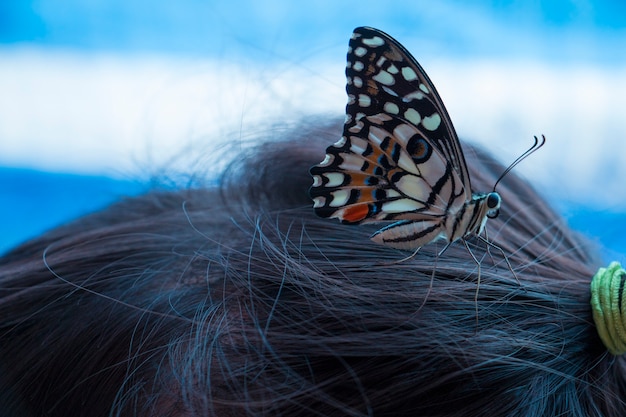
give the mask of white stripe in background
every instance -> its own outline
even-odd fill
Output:
[[[305,116],[323,113],[342,121],[345,101],[343,62],[306,61],[306,68],[286,63],[274,65],[158,56],[126,56],[97,53],[84,54],[59,50],[6,48],[0,51],[0,164],[54,171],[128,176],[146,166],[165,164],[173,156],[192,146],[203,148],[211,141],[247,137],[277,124],[294,122]],[[446,104],[460,137],[480,143],[506,165],[531,145],[533,135],[547,135],[547,145],[515,169],[556,198],[589,205],[595,198],[608,208],[626,207],[622,181],[626,176],[626,124],[622,113],[626,106],[626,80],[623,67],[562,66],[532,62],[440,60],[423,64]]]

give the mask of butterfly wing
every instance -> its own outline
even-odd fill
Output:
[[[460,180],[453,170],[451,165],[428,141],[421,130],[403,120],[384,113],[362,117],[339,142],[329,147],[324,161],[310,170],[315,182],[310,191],[317,214],[323,217],[336,217],[347,223],[390,220],[421,220],[444,216],[448,208],[463,190]]]
[[[436,90],[421,67],[406,49],[391,37],[375,29],[362,27],[355,30],[350,42],[346,69],[348,101],[343,136],[337,143],[329,147],[324,161],[310,169],[315,182],[310,190],[316,213],[322,217],[339,218],[342,222],[356,224],[365,222],[391,220],[436,221],[451,210],[455,211],[471,198],[471,187],[466,165],[458,139],[446,110]]]

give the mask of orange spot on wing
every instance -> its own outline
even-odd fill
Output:
[[[350,176],[350,186],[351,188],[364,187],[372,187],[367,184],[367,180],[372,176],[368,173],[359,173],[353,172],[349,174]]]
[[[369,212],[369,208],[367,204],[362,204],[358,205],[347,207],[343,210],[343,220],[349,222],[359,222],[366,218]]]

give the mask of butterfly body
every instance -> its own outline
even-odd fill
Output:
[[[500,197],[496,192],[487,194],[474,194],[472,199],[464,204],[458,212],[450,212],[442,218],[435,218],[418,221],[402,220],[391,224],[379,230],[370,237],[374,241],[395,248],[409,250],[415,250],[428,243],[438,240],[443,240],[447,242],[453,242],[461,238],[467,237],[473,234],[479,235],[483,232],[489,213],[493,213],[499,207]],[[491,208],[489,204],[496,201],[498,206]]]
[[[441,239],[451,242],[483,231],[488,217],[497,216],[501,200],[497,193],[474,193],[471,188],[469,174],[458,138],[444,105],[432,83],[422,68],[406,49],[391,37],[376,29],[363,27],[355,29],[350,42],[346,70],[348,102],[342,139],[327,148],[325,160],[310,169],[314,181],[310,191],[316,213],[321,217],[338,218],[342,223],[351,224],[389,221],[394,222],[377,232],[371,237],[373,241],[399,249],[415,250],[432,241]]]

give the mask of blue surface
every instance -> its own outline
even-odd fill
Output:
[[[87,176],[64,174],[55,174],[23,169],[0,168],[0,255],[12,247],[49,229],[93,211],[101,209],[125,196],[136,195],[144,191],[146,187],[136,182],[116,180],[104,177]]]
[[[605,262],[618,261],[626,267],[626,213],[620,212],[612,212],[598,209],[569,205],[558,210],[563,214],[571,228],[581,233],[597,244]]]
[[[299,59],[310,54],[316,54],[340,39],[343,46],[347,34],[356,26],[369,25],[391,32],[397,37],[431,39],[437,43],[435,47],[445,44],[445,54],[468,55],[518,55],[522,53],[553,60],[570,59],[583,60],[624,61],[625,55],[614,53],[623,42],[626,25],[626,2],[614,1],[579,2],[571,0],[546,0],[531,2],[520,0],[497,1],[489,0],[462,1],[458,0],[438,1],[400,0],[392,2],[369,0],[350,2],[319,0],[314,2],[235,0],[231,1],[177,0],[3,0],[0,4],[0,43],[34,43],[40,45],[124,52],[150,51],[219,56],[243,53],[254,58],[255,51],[266,60],[270,57]],[[307,50],[313,44],[317,50]]]

